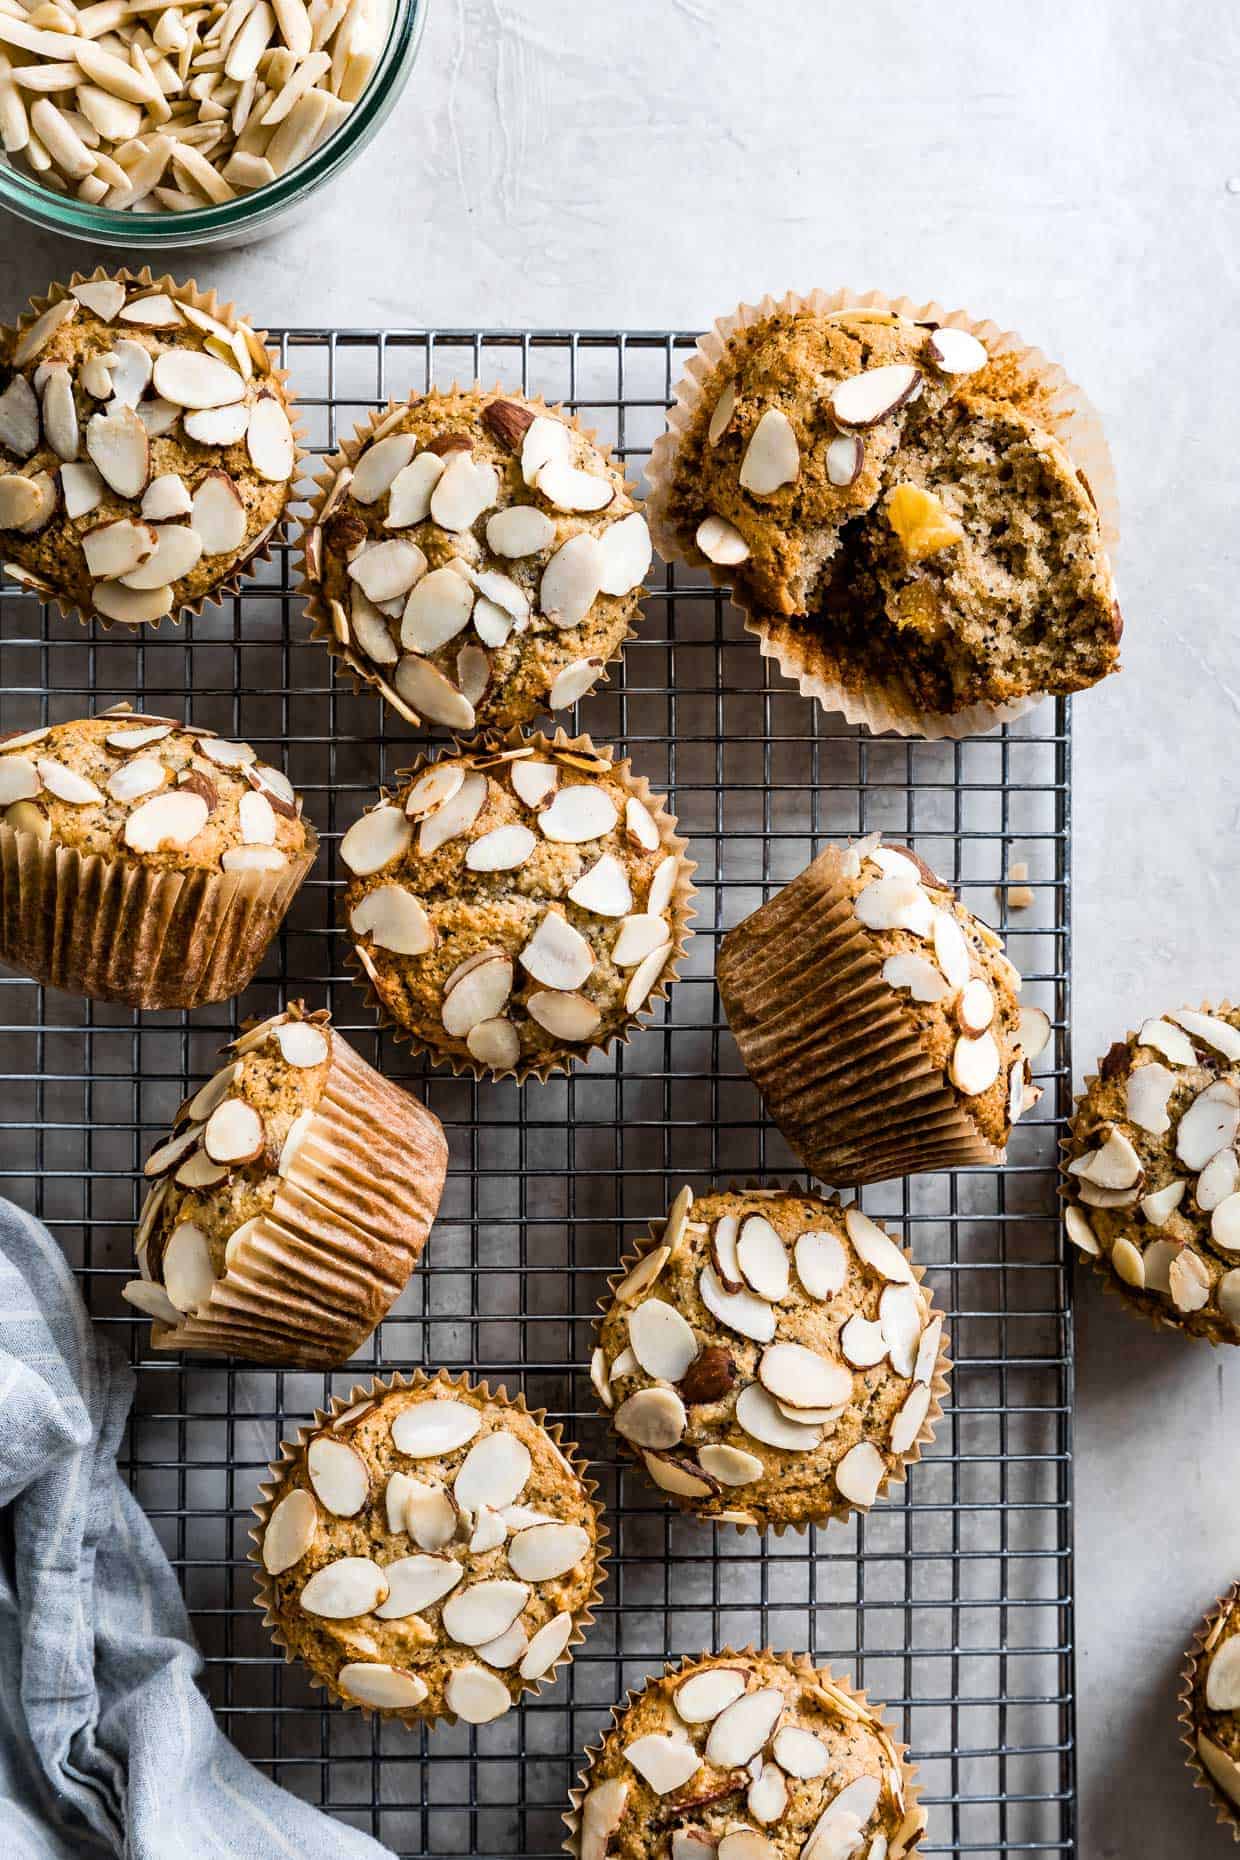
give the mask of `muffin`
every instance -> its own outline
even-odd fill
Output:
[[[947,1384],[942,1320],[907,1253],[859,1209],[791,1190],[727,1189],[695,1198],[686,1187],[636,1258],[627,1259],[599,1324],[591,1380],[621,1442],[643,1463],[655,1483],[700,1517],[759,1529],[801,1527],[868,1508],[931,1439]]]
[[[342,902],[355,953],[383,1019],[421,1050],[477,1076],[544,1077],[632,1030],[652,997],[667,994],[689,933],[692,864],[661,800],[610,751],[558,734],[510,737],[508,748],[476,740],[414,765],[393,797],[384,796],[346,832],[339,854],[350,875]]]
[[[593,1751],[572,1795],[567,1849],[581,1860],[726,1860],[902,1860],[916,1849],[926,1825],[913,1770],[880,1712],[847,1684],[803,1657],[746,1648],[688,1659],[653,1679],[613,1712],[613,1726]]]
[[[45,985],[141,1008],[188,1008],[232,998],[248,984],[317,854],[317,837],[284,773],[259,759],[252,746],[122,704],[91,717],[19,731],[0,741],[0,959]]]
[[[55,285],[0,341],[0,555],[23,582],[71,615],[130,624],[153,623],[231,590],[282,520],[292,492],[298,460],[286,384],[259,335],[212,295],[147,271],[74,277],[69,286]]]
[[[1199,1785],[1212,1793],[1218,1821],[1229,1826],[1234,1840],[1240,1841],[1240,1599],[1240,1584],[1234,1583],[1206,1617],[1195,1637],[1182,1674],[1180,1723],[1184,1726],[1182,1741],[1190,1752],[1189,1765]]]
[[[1065,1223],[1069,1239],[1094,1262],[1128,1305],[1157,1323],[1217,1342],[1240,1343],[1240,1166],[1236,1140],[1240,1127],[1240,1011],[1225,1004],[1219,1008],[1181,1009],[1147,1021],[1111,1047],[1075,1104],[1064,1160]]]
[[[537,401],[476,389],[419,395],[376,415],[331,459],[302,532],[303,585],[317,637],[415,726],[426,720],[460,730],[519,726],[540,711],[567,709],[596,684],[636,623],[639,590],[652,560],[648,529],[609,453],[561,411]]]
[[[122,1296],[152,1319],[155,1349],[227,1352],[264,1362],[326,1369],[345,1361],[371,1333],[402,1289],[422,1251],[441,1196],[448,1154],[441,1124],[428,1109],[373,1070],[332,1028],[326,1009],[311,1014],[297,1001],[225,1046],[226,1065],[181,1106],[170,1134],[149,1156],[144,1173],[152,1183],[139,1220],[135,1246],[141,1277],[122,1288]]]
[[[902,724],[1084,689],[1117,667],[1120,624],[1103,529],[1088,481],[1071,449],[1060,374],[1018,352],[989,325],[990,343],[935,316],[858,305],[831,308],[821,295],[740,313],[704,340],[652,462],[651,517],[662,552],[708,565],[730,586],[784,670],[825,701],[856,700],[861,715],[872,693]]]
[[[277,1644],[337,1700],[413,1725],[445,1718],[483,1724],[505,1714],[525,1690],[536,1689],[583,1638],[599,1598],[605,1533],[593,1486],[560,1428],[500,1390],[442,1373],[357,1388],[286,1443],[263,1491],[253,1557],[260,1564],[259,1599]]]
[[[997,935],[971,913],[915,853],[873,834],[846,850],[829,846],[799,876],[723,938],[717,968],[721,999],[745,1066],[789,1144],[815,1176],[836,1183],[864,1183],[925,1170],[1002,1161],[1011,1126],[1042,1094],[1031,1082],[1030,1063],[1050,1035],[1050,1023],[1040,1010],[1020,1011],[1020,980]]]

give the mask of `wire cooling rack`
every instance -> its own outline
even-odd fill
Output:
[[[0,1163],[9,1193],[48,1222],[77,1269],[90,1310],[138,1366],[125,1468],[178,1570],[206,1659],[206,1688],[229,1735],[288,1788],[409,1856],[553,1855],[580,1751],[606,1722],[608,1706],[669,1658],[748,1640],[812,1653],[887,1702],[919,1765],[929,1813],[928,1854],[1067,1854],[1074,1850],[1070,1312],[1055,1209],[1055,1138],[1069,1088],[1069,708],[1048,704],[998,734],[957,744],[869,738],[824,715],[778,679],[718,592],[655,564],[642,628],[608,683],[579,706],[580,727],[623,748],[672,803],[698,862],[698,930],[670,1002],[623,1048],[547,1085],[481,1085],[429,1069],[377,1033],[346,970],[334,912],[339,836],[420,745],[403,721],[341,682],[303,624],[284,547],[240,596],[185,625],[138,633],[65,625],[17,587],[0,588],[0,727],[32,726],[130,698],[250,740],[290,772],[324,838],[323,851],[257,981],[238,1002],[193,1013],[131,1014],[0,975]],[[781,1539],[712,1531],[674,1510],[611,1449],[586,1377],[594,1306],[621,1251],[681,1186],[749,1176],[804,1182],[741,1068],[712,980],[718,937],[801,868],[826,840],[878,828],[913,843],[980,914],[1003,928],[1031,999],[1052,1015],[1056,1038],[1035,1068],[1048,1093],[1014,1134],[1007,1167],[922,1177],[865,1191],[866,1209],[903,1225],[951,1322],[955,1381],[936,1442],[896,1494],[863,1520]],[[547,1406],[596,1462],[615,1549],[599,1621],[556,1687],[490,1726],[412,1734],[330,1706],[273,1653],[252,1600],[248,1511],[276,1443],[318,1404],[371,1374],[418,1364],[472,1369]],[[427,1101],[447,1127],[452,1168],[424,1260],[391,1315],[346,1370],[328,1377],[149,1354],[148,1329],[123,1304],[143,1157],[241,1019],[297,997],[324,1006],[367,1058]],[[683,334],[292,331],[275,333],[320,453],[390,394],[477,377],[571,402],[638,474],[692,340]],[[1033,906],[1007,910],[1010,866],[1028,864]]]

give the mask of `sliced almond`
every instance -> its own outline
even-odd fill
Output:
[[[1135,1068],[1129,1076],[1126,1087],[1126,1108],[1129,1119],[1143,1129],[1155,1134],[1165,1134],[1172,1126],[1167,1110],[1168,1100],[1177,1083],[1175,1075],[1169,1068],[1156,1061]]]
[[[854,1378],[843,1365],[830,1361],[809,1348],[793,1342],[777,1342],[765,1350],[758,1364],[758,1375],[765,1389],[781,1402],[799,1409],[816,1409],[832,1407],[851,1399]]]
[[[485,1436],[471,1447],[454,1480],[453,1497],[461,1511],[473,1513],[484,1507],[498,1512],[518,1499],[531,1475],[532,1462],[529,1450],[518,1437],[503,1428]]]
[[[866,371],[837,384],[831,394],[831,412],[841,426],[860,428],[873,426],[916,397],[921,392],[922,378],[916,367],[905,364],[890,364]]]
[[[1240,1129],[1240,1097],[1234,1084],[1225,1079],[1216,1081],[1198,1094],[1179,1121],[1176,1134],[1176,1153],[1191,1171],[1201,1171],[1218,1151],[1233,1144]]]
[[[322,1433],[313,1437],[308,1446],[306,1461],[308,1478],[316,1497],[326,1510],[336,1516],[348,1518],[356,1515],[366,1503],[370,1493],[370,1476],[365,1462],[352,1446],[329,1434]]]
[[[493,505],[498,497],[499,483],[494,467],[484,461],[475,461],[468,450],[453,451],[430,495],[430,516],[441,528],[458,533],[469,530],[486,509]]]
[[[590,945],[559,911],[549,907],[545,912],[536,930],[519,955],[521,965],[529,975],[549,988],[569,991],[577,989],[588,979],[594,968],[595,956]]]
[[[396,477],[413,459],[417,443],[415,435],[408,433],[393,433],[371,444],[363,451],[354,467],[350,492],[357,503],[367,506],[376,502],[390,490]]]
[[[736,1245],[736,1259],[742,1278],[759,1297],[774,1303],[787,1296],[790,1280],[788,1255],[783,1240],[762,1215],[749,1215],[741,1223]]]
[[[1171,1013],[1168,1017],[1201,1043],[1219,1052],[1231,1062],[1240,1061],[1240,1031],[1222,1018],[1192,1010],[1183,1009]]]
[[[986,982],[979,977],[969,981],[961,991],[956,1004],[957,1019],[964,1032],[973,1036],[981,1035],[991,1024],[995,1011],[995,1000]]]
[[[841,1496],[851,1505],[866,1509],[874,1503],[886,1471],[885,1463],[877,1448],[868,1441],[861,1441],[846,1453],[837,1466],[835,1474],[836,1486]]]
[[[575,627],[584,619],[601,589],[607,563],[601,545],[589,531],[583,531],[567,540],[549,560],[541,576],[539,591],[539,610],[561,629]]]
[[[488,544],[495,554],[511,559],[530,556],[550,547],[556,536],[555,524],[545,513],[533,505],[518,504],[499,511],[488,519],[486,534]]]
[[[706,1761],[727,1770],[743,1767],[766,1745],[781,1717],[784,1707],[784,1694],[778,1688],[765,1688],[746,1693],[729,1705],[714,1719],[705,1747]]]
[[[315,1572],[300,1591],[299,1602],[304,1612],[329,1619],[352,1619],[375,1610],[388,1594],[388,1582],[384,1571],[371,1558],[351,1556],[337,1559]]]
[[[1001,1064],[998,1046],[990,1033],[984,1033],[975,1038],[963,1034],[956,1042],[950,1062],[950,1079],[957,1089],[967,1096],[980,1095],[990,1088],[998,1078]]]
[[[107,792],[112,799],[126,804],[162,788],[167,778],[167,771],[162,764],[152,758],[135,757],[123,765],[110,778],[107,784]]]
[[[687,1423],[687,1414],[680,1396],[672,1389],[659,1387],[641,1389],[629,1397],[616,1412],[613,1423],[617,1431],[636,1446],[658,1450],[675,1447],[683,1436]]]
[[[1187,1180],[1179,1179],[1169,1183],[1159,1190],[1143,1197],[1140,1204],[1142,1213],[1150,1224],[1156,1227],[1163,1225],[1180,1204],[1188,1187]],[[1072,1233],[1073,1216],[1088,1227],[1086,1219],[1075,1208],[1069,1207],[1066,1214],[1070,1235],[1079,1246],[1083,1242]],[[1090,1228],[1088,1239],[1094,1243],[1084,1245],[1082,1250],[1096,1253],[1098,1249]],[[1199,1179],[1197,1193],[1200,1198],[1202,1183],[1208,1170],[1214,1166],[1213,1161]],[[1221,1152],[1226,1156],[1232,1152]]]
[[[590,1039],[595,1035],[601,1022],[601,1012],[595,1004],[579,993],[548,990],[531,994],[525,1003],[531,1018],[555,1038],[573,1043]]]
[[[239,1096],[224,1100],[212,1113],[203,1132],[203,1144],[207,1154],[213,1161],[231,1164],[244,1164],[255,1160],[263,1153],[266,1143],[266,1129],[260,1113]]]
[[[150,446],[146,429],[131,408],[121,406],[115,412],[94,414],[87,423],[86,444],[89,455],[107,485],[120,497],[138,499],[146,488],[150,466]]]
[[[520,1037],[511,1022],[502,1017],[491,1017],[472,1026],[466,1037],[467,1050],[479,1063],[497,1071],[505,1071],[514,1068],[520,1056]]]
[[[633,900],[627,872],[623,863],[612,854],[604,853],[570,889],[567,895],[572,902],[599,915],[615,918],[626,918],[632,907]],[[665,939],[667,926],[662,926]],[[613,960],[618,960],[613,947]]]
[[[405,796],[405,814],[410,819],[421,819],[433,813],[451,800],[460,790],[466,778],[466,769],[459,763],[444,761],[435,764],[411,785]]]
[[[167,848],[182,850],[190,844],[206,824],[209,811],[207,802],[199,794],[183,789],[157,795],[137,808],[125,821],[124,836],[126,845],[138,852],[152,852]]]
[[[603,509],[614,500],[615,487],[610,479],[557,460],[550,460],[538,473],[537,486],[538,492],[559,509],[568,512],[591,512]]]
[[[516,870],[527,861],[537,845],[537,836],[527,827],[520,823],[508,823],[482,835],[470,845],[466,853],[465,864],[471,870],[483,872]]]
[[[651,1297],[636,1305],[628,1313],[628,1330],[631,1345],[639,1363],[648,1374],[662,1381],[679,1382],[699,1352],[693,1330],[678,1310],[664,1301]]]
[[[922,1309],[921,1298],[916,1286],[911,1284],[887,1285],[879,1299],[879,1323],[895,1374],[905,1377],[912,1377],[922,1326]]]
[[[800,474],[800,451],[795,431],[786,414],[779,408],[767,408],[761,416],[748,443],[739,472],[740,485],[756,496],[770,496],[785,484],[797,481]]]
[[[643,1464],[654,1483],[675,1496],[691,1499],[710,1498],[718,1488],[694,1460],[675,1457],[672,1453],[643,1450],[642,1455]]]
[[[820,1738],[799,1726],[783,1725],[775,1732],[772,1742],[772,1754],[775,1761],[785,1773],[799,1780],[811,1780],[823,1774],[830,1760],[827,1748]]]
[[[603,660],[595,656],[572,661],[560,669],[552,680],[547,693],[547,705],[553,711],[570,707],[594,687],[603,669]]]
[[[182,1315],[171,1301],[162,1286],[143,1279],[127,1282],[121,1289],[121,1297],[154,1322],[172,1328],[178,1327]]]
[[[511,1708],[512,1699],[507,1687],[497,1675],[479,1666],[467,1665],[454,1668],[450,1673],[445,1689],[445,1701],[449,1710],[466,1723],[478,1725],[491,1722]]]
[[[597,1784],[587,1792],[582,1802],[581,1817],[580,1860],[605,1860],[611,1834],[618,1828],[622,1820],[630,1789],[628,1779],[614,1778]]]
[[[673,1700],[677,1713],[687,1724],[709,1723],[745,1693],[747,1686],[747,1673],[739,1668],[709,1667],[685,1680],[673,1693]]]
[[[861,473],[865,457],[864,443],[859,435],[850,433],[838,436],[829,443],[826,450],[825,461],[828,479],[831,484],[840,488],[850,487]]]
[[[459,1524],[457,1508],[450,1495],[441,1487],[430,1485],[395,1472],[389,1480],[386,1498],[390,1530],[405,1530],[422,1551],[432,1553],[442,1551],[455,1537]]]
[[[312,1545],[317,1532],[318,1514],[314,1499],[308,1491],[296,1486],[288,1491],[271,1512],[263,1533],[261,1548],[263,1566],[269,1575],[279,1575],[299,1562]]]
[[[762,1762],[762,1758],[754,1758],[755,1762],[763,1765],[747,1790],[747,1808],[753,1819],[764,1825],[770,1825],[782,1819],[788,1804],[788,1790],[786,1781],[779,1767],[773,1762]],[[767,1844],[773,1860],[776,1851]]]
[[[498,1016],[509,1000],[513,983],[512,961],[501,953],[489,956],[467,969],[445,995],[441,1013],[445,1031],[453,1038],[465,1038],[474,1027]]]
[[[71,520],[92,513],[101,502],[104,494],[104,482],[96,467],[87,461],[62,464],[59,474],[65,513]]]
[[[473,825],[486,801],[488,790],[486,774],[471,769],[442,801],[423,818],[418,837],[418,851],[424,857],[430,857],[449,841],[468,831]]]
[[[650,953],[632,973],[625,996],[625,1011],[630,1014],[638,1013],[645,1004],[662,975],[672,949],[670,941]]]
[[[1111,1127],[1102,1146],[1069,1162],[1068,1172],[1107,1189],[1127,1189],[1140,1180],[1142,1173],[1140,1157],[1120,1127]]]
[[[1205,1702],[1208,1709],[1215,1711],[1234,1711],[1240,1709],[1240,1638],[1233,1636],[1214,1651],[1206,1673]]]
[[[336,1682],[340,1690],[348,1697],[361,1704],[382,1711],[412,1709],[423,1703],[429,1695],[425,1680],[414,1673],[386,1662],[347,1662],[338,1672]]]
[[[506,1631],[521,1613],[530,1597],[529,1587],[523,1582],[496,1579],[481,1581],[456,1591],[445,1605],[442,1614],[443,1627],[451,1639],[463,1645],[479,1646],[494,1640]]]
[[[1240,1252],[1240,1193],[1233,1193],[1216,1206],[1211,1216],[1211,1241],[1216,1248],[1226,1252]]]
[[[195,489],[192,499],[191,526],[201,541],[204,555],[233,554],[241,548],[246,536],[246,517],[243,502],[230,477],[224,471],[216,470],[207,473]]]
[[[392,530],[410,527],[425,520],[430,513],[432,494],[445,469],[445,460],[433,452],[423,451],[398,473],[390,486],[388,514],[384,521],[384,527]]]
[[[1163,1019],[1150,1019],[1143,1023],[1137,1034],[1137,1045],[1152,1046],[1174,1065],[1191,1066],[1196,1065],[1196,1054],[1191,1042],[1182,1030]]]
[[[1116,1273],[1124,1282],[1137,1289],[1145,1288],[1145,1271],[1141,1252],[1123,1235],[1115,1241],[1111,1254],[1111,1263]]]
[[[43,782],[34,762],[25,756],[9,755],[0,759],[0,807],[7,807],[24,800],[32,799],[42,791]]]
[[[932,1003],[941,1000],[949,993],[949,985],[939,969],[927,958],[912,952],[901,952],[887,957],[883,964],[882,976],[891,988],[898,990],[907,989],[914,1001]]]
[[[810,1230],[800,1235],[795,1243],[794,1252],[797,1273],[806,1292],[815,1299],[824,1300],[834,1296],[843,1288],[847,1275],[847,1261],[843,1243],[836,1234],[825,1230]]]
[[[482,1422],[475,1407],[447,1398],[435,1397],[414,1403],[397,1411],[391,1425],[391,1437],[396,1450],[412,1458],[438,1457],[468,1443],[477,1433]]]
[[[473,729],[476,721],[474,706],[431,661],[413,653],[405,653],[396,667],[395,682],[397,694],[421,716],[459,730]]]
[[[548,415],[537,415],[525,429],[521,442],[521,470],[526,484],[535,487],[542,470],[550,463],[571,464],[573,448],[570,430],[563,421]]]
[[[782,1451],[807,1452],[816,1450],[822,1444],[823,1434],[820,1426],[789,1421],[768,1391],[760,1383],[752,1383],[742,1389],[737,1399],[735,1413],[738,1424],[753,1439]]]
[[[652,562],[652,547],[648,525],[641,513],[633,512],[607,527],[600,540],[604,559],[601,592],[606,595],[622,597],[640,586],[644,581]]]
[[[527,1650],[520,1664],[520,1676],[527,1680],[540,1679],[555,1665],[567,1647],[573,1631],[573,1616],[566,1611],[552,1618],[530,1638]]]
[[[911,1284],[915,1278],[911,1265],[900,1248],[885,1231],[855,1206],[845,1210],[845,1226],[852,1245],[865,1264],[891,1282]]]
[[[182,1186],[192,1189],[210,1188],[225,1180],[229,1172],[227,1165],[214,1163],[202,1151],[194,1151],[175,1172],[175,1180]]]
[[[734,566],[749,559],[750,548],[741,531],[727,519],[712,513],[701,521],[695,533],[695,544],[701,554],[709,561],[719,566]]]
[[[661,1796],[681,1788],[702,1766],[702,1758],[692,1743],[683,1738],[674,1738],[661,1733],[647,1733],[624,1746],[624,1757],[654,1792]]]
[[[643,1256],[615,1288],[614,1299],[617,1304],[632,1303],[656,1283],[671,1257],[671,1247],[664,1244],[653,1248]],[[621,1358],[617,1358],[612,1374],[612,1379],[622,1373],[630,1373],[632,1369],[620,1370]],[[626,1350],[622,1356],[630,1358],[631,1352]],[[631,1367],[637,1367],[634,1358]]]
[[[193,1124],[188,1129],[159,1145],[151,1152],[144,1166],[144,1176],[148,1179],[153,1179],[169,1173],[199,1142],[202,1132],[201,1124]]]
[[[386,885],[371,891],[350,912],[350,927],[356,935],[369,935],[374,946],[400,954],[419,955],[428,953],[435,945],[437,939],[433,924],[419,900],[400,886]]]
[[[242,400],[229,405],[188,411],[183,416],[183,430],[188,437],[199,444],[221,448],[238,443],[245,435],[251,418],[251,411]]]
[[[348,564],[347,573],[360,587],[370,601],[377,604],[402,598],[427,576],[427,558],[416,544],[402,538],[370,543],[357,553]],[[446,587],[450,582],[453,591],[466,602],[465,620],[473,597],[468,586],[445,569],[436,573],[443,579],[436,586]]]
[[[618,818],[614,802],[606,791],[587,782],[560,788],[538,817],[539,828],[547,839],[559,843],[578,844],[603,837],[615,827]]]
[[[1211,1291],[1211,1279],[1209,1271],[1201,1257],[1190,1247],[1184,1247],[1170,1262],[1168,1272],[1169,1290],[1173,1302],[1180,1311],[1188,1313],[1201,1309],[1208,1303]],[[1240,1251],[1240,1197],[1237,1197],[1235,1248]]]
[[[768,1343],[774,1338],[776,1326],[775,1312],[766,1301],[745,1290],[732,1292],[725,1290],[713,1267],[709,1265],[703,1268],[699,1281],[700,1296],[709,1311],[724,1325],[755,1342]]]
[[[933,330],[926,338],[925,351],[939,371],[950,374],[969,374],[985,366],[989,359],[988,351],[977,338],[966,330],[944,326]]]
[[[156,394],[177,406],[190,409],[204,409],[228,406],[245,398],[245,382],[235,367],[202,350],[183,347],[170,347],[161,351],[154,360],[152,381]]]
[[[184,1222],[174,1228],[165,1245],[162,1262],[162,1276],[165,1290],[178,1312],[193,1313],[207,1302],[215,1283],[215,1276],[206,1235],[192,1222]]]
[[[26,376],[15,374],[0,397],[0,446],[20,460],[25,460],[38,450],[40,439],[40,417],[38,400]]]
[[[590,1550],[590,1538],[585,1529],[573,1523],[551,1522],[517,1532],[510,1540],[508,1548],[509,1565],[518,1578],[531,1583],[550,1581],[567,1574],[585,1562]]]
[[[400,635],[402,647],[420,654],[432,653],[460,633],[469,621],[474,602],[474,592],[469,583],[446,566],[424,574],[413,588],[404,611]],[[414,551],[414,545],[403,542],[379,544],[380,549]],[[361,557],[350,570],[365,569],[370,557]]]
[[[369,876],[383,869],[402,855],[411,844],[413,830],[401,810],[389,803],[384,803],[365,814],[348,829],[341,841],[339,849],[341,860],[351,872],[360,877]]]
[[[765,1469],[762,1460],[738,1447],[709,1445],[701,1447],[698,1457],[704,1471],[721,1484],[730,1487],[748,1484],[761,1477]]]
[[[465,1569],[451,1557],[438,1554],[421,1553],[395,1560],[382,1569],[388,1588],[387,1595],[374,1611],[380,1619],[402,1619],[414,1615],[451,1593],[464,1577]]]

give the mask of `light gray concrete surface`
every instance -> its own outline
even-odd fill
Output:
[[[421,61],[395,119],[308,222],[246,251],[208,254],[184,265],[269,321],[697,326],[742,296],[794,286],[873,285],[967,305],[1023,332],[1065,363],[1103,408],[1117,461],[1124,512],[1125,673],[1076,705],[1076,1038],[1079,1070],[1143,1013],[1237,987],[1234,747],[1240,734],[1240,632],[1237,627],[1240,200],[1240,11],[1231,0],[1096,0],[845,7],[830,0],[642,0],[433,0]],[[1082,1856],[1207,1859],[1228,1845],[1181,1769],[1172,1704],[1179,1653],[1201,1608],[1240,1568],[1240,1486],[1232,1430],[1240,1401],[1240,1359],[1152,1334],[1083,1286],[1076,1437]],[[0,222],[0,316],[87,252]]]

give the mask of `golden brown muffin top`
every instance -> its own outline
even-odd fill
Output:
[[[908,1456],[930,1409],[943,1327],[905,1252],[859,1209],[807,1194],[762,1190],[722,1191],[695,1198],[687,1189],[677,1198],[668,1221],[617,1287],[600,1325],[591,1378],[616,1430],[662,1488],[687,1501],[698,1514],[730,1522],[797,1526],[871,1505]]]
[[[89,616],[129,623],[151,622],[201,600],[244,566],[285,511],[295,470],[295,450],[285,391],[265,347],[247,323],[203,311],[182,285],[163,289],[111,280],[80,282],[31,323],[0,335],[0,551],[30,584]]]
[[[477,1724],[499,1716],[559,1661],[589,1603],[596,1583],[598,1515],[580,1475],[534,1415],[481,1387],[441,1377],[429,1385],[387,1392],[347,1410],[300,1446],[279,1481],[259,1545],[281,1638],[316,1674],[354,1702],[431,1719],[451,1713]]]
[[[341,469],[305,537],[306,576],[329,613],[335,640],[354,666],[409,713],[460,730],[519,725],[540,710],[567,708],[595,684],[636,618],[639,589],[652,560],[648,532],[614,463],[566,418],[524,398],[473,392],[429,393],[389,412],[375,428],[350,466]]]
[[[1240,1042],[1240,1009],[1178,1010],[1144,1021],[1137,1032],[1112,1046],[1075,1107],[1065,1176],[1068,1237],[1089,1256],[1106,1259],[1131,1296],[1165,1323],[1219,1341],[1240,1342]]]

